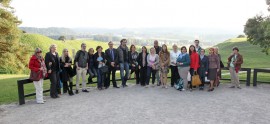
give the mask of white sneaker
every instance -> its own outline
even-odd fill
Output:
[[[154,83],[153,85],[152,83],[152,87],[155,87]]]
[[[148,85],[146,85],[145,88],[148,88]]]
[[[37,102],[37,104],[44,104],[44,102]]]

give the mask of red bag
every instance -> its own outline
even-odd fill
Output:
[[[43,75],[42,71],[40,71],[36,72],[31,70],[30,77],[28,78],[32,81],[39,81],[43,76],[41,75]]]

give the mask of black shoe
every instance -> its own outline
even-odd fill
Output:
[[[105,89],[108,89],[110,87],[105,87]]]
[[[160,86],[160,84],[157,84],[157,86]]]
[[[98,90],[102,90],[102,88],[98,88]]]
[[[204,88],[202,87],[200,87],[199,90],[204,90]]]
[[[214,88],[210,89],[207,91],[210,92],[214,91]]]
[[[76,90],[76,94],[80,93],[78,92],[80,91]]]
[[[67,90],[64,90],[63,93],[67,93]]]
[[[74,95],[73,91],[69,91],[69,95],[71,96]]]
[[[119,88],[121,87],[115,86],[113,87],[115,88]]]
[[[239,89],[243,89],[241,87],[237,87]]]
[[[171,85],[171,87],[174,87],[174,85]]]
[[[88,93],[89,91],[85,89],[81,91],[84,92]]]
[[[125,85],[123,86],[128,87],[128,85]]]
[[[231,88],[235,88],[235,86],[230,86],[232,87],[228,87]]]

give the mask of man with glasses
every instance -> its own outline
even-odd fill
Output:
[[[118,60],[120,67],[120,72],[122,83],[122,87],[124,87],[122,88],[127,87],[126,82],[129,76],[129,66],[128,59],[129,61],[128,56],[128,47],[126,46],[127,42],[127,40],[126,39],[122,39],[120,42],[120,46],[117,48],[118,54]],[[124,73],[125,70],[125,75]]]
[[[76,94],[80,93],[79,92],[78,89],[79,91],[79,81],[81,76],[82,78],[82,92],[86,92],[86,93],[90,92],[86,89],[86,77],[88,66],[88,53],[86,51],[86,45],[87,44],[83,43],[81,45],[81,50],[79,50],[76,54],[75,59],[75,63],[77,68],[76,73],[77,71],[76,80]]]
[[[104,85],[106,89],[110,87],[110,76],[112,72],[112,79],[113,87],[116,88],[120,88],[117,85],[115,78],[116,69],[118,62],[118,54],[116,49],[114,48],[113,47],[113,42],[111,41],[108,43],[109,47],[105,52],[105,57],[107,61],[106,64],[109,68],[108,72],[106,76],[105,85]]]

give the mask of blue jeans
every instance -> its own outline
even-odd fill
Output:
[[[147,76],[146,85],[149,85],[151,75],[152,73],[152,84],[156,83],[155,82],[156,76],[155,78],[157,70],[153,70],[152,67],[147,67]]]
[[[98,69],[98,70],[97,74],[98,72],[97,78],[98,84],[98,88],[102,88],[104,84],[105,78],[105,74],[102,73],[100,69]]]
[[[129,66],[128,62],[126,62],[118,64],[120,65],[120,73],[122,82],[122,86],[125,86],[126,84],[126,82],[129,76]],[[125,75],[124,73],[125,70]]]

